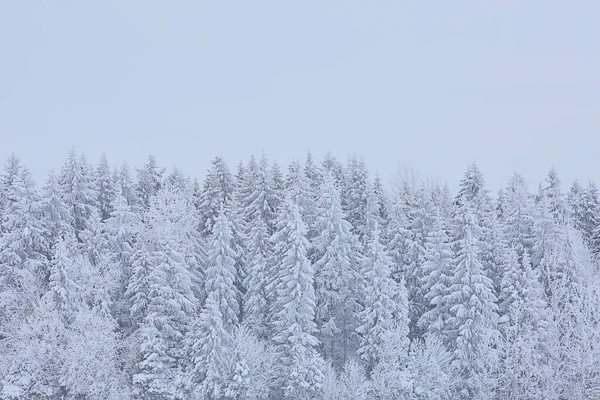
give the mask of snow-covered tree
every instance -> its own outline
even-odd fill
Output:
[[[343,372],[340,375],[337,386],[338,388],[338,398],[343,399],[365,400],[370,399],[371,385],[367,378],[366,372],[363,366],[355,360],[351,359],[345,363]]]
[[[277,294],[273,309],[273,317],[274,341],[279,362],[279,380],[284,398],[307,400],[316,397],[321,389],[325,364],[317,351],[318,341],[315,335],[317,331],[315,320],[315,307],[314,274],[313,269],[306,255],[308,244],[306,237],[307,229],[302,219],[299,207],[288,194],[285,200],[273,240],[276,245],[276,253],[279,258],[276,286]]]
[[[434,216],[433,227],[426,240],[426,250],[425,261],[423,267],[423,276],[420,283],[425,294],[425,298],[429,305],[427,309],[418,321],[419,326],[426,334],[426,336],[431,336],[443,342],[448,341],[447,332],[447,322],[450,316],[450,306],[446,301],[446,296],[449,292],[450,284],[450,279],[453,269],[453,253],[450,244],[449,238],[446,232],[447,228],[445,225],[444,219],[439,213]]]
[[[77,238],[80,239],[80,234],[89,227],[88,224],[93,214],[98,212],[97,206],[97,194],[94,186],[93,177],[83,157],[78,158],[76,153],[72,149],[62,169],[58,179],[62,194],[62,199],[71,214],[73,226]]]
[[[534,224],[535,218],[534,214],[532,197],[527,188],[524,178],[518,174],[514,174],[511,178],[504,192],[505,200],[504,198],[502,225],[504,238],[508,247],[514,249],[519,257],[523,257],[524,253],[532,254],[534,241]]]
[[[332,176],[328,174],[325,178],[320,190],[321,194],[319,201],[319,214],[316,224],[315,231],[319,234],[313,239],[316,298],[316,318],[322,350],[326,358],[331,361],[336,368],[342,368],[349,356],[353,354],[358,344],[354,332],[358,323],[357,315],[360,310],[358,299],[362,292],[362,278],[359,273],[361,260],[358,242],[351,230],[351,225],[345,218],[341,207],[339,191],[335,186]]]
[[[233,177],[227,165],[222,156],[218,156],[213,159],[212,164],[204,181],[202,190],[200,196],[198,208],[200,215],[200,229],[204,236],[209,236],[222,208],[229,205],[232,201],[234,188],[233,181]]]
[[[264,341],[259,340],[244,327],[240,327],[235,329],[232,335],[232,350],[228,353],[233,355],[228,358],[228,371],[225,375],[228,380],[224,394],[230,398],[242,400],[250,400],[267,399],[271,392],[274,378],[276,376],[272,366],[276,362],[274,355],[272,345]]]
[[[450,316],[447,322],[447,334],[450,340],[449,344],[454,357],[453,363],[460,377],[457,388],[457,394],[459,398],[485,397],[491,389],[487,379],[495,355],[494,347],[499,338],[497,327],[497,299],[494,293],[494,285],[485,268],[482,251],[483,247],[481,243],[482,231],[481,221],[477,214],[477,196],[483,189],[477,168],[470,167],[461,184],[461,189],[456,199],[453,220],[453,232],[451,240],[455,255],[448,291],[443,300],[450,311]]]
[[[140,241],[146,248],[141,250],[140,265],[134,259],[133,272],[130,280],[129,295],[133,298],[132,317],[141,320],[136,335],[140,343],[133,378],[133,393],[135,398],[160,397],[170,399],[177,398],[182,391],[182,366],[185,355],[185,348],[181,344],[190,328],[192,320],[198,306],[198,301],[194,292],[193,272],[186,263],[183,251],[183,242],[185,242],[185,232],[195,229],[195,222],[187,213],[190,204],[180,194],[167,190],[160,190],[153,199],[147,217],[146,225],[141,234]]]
[[[97,196],[96,200],[100,215],[101,220],[104,221],[109,218],[112,211],[112,204],[117,194],[117,188],[114,181],[114,177],[111,172],[106,154],[102,154],[98,166],[94,172],[95,184],[95,191]]]
[[[223,325],[226,330],[230,332],[236,324],[237,326],[240,309],[238,298],[239,298],[235,284],[236,277],[235,260],[236,255],[232,248],[232,224],[228,219],[223,209],[222,209],[215,222],[211,236],[208,254],[208,265],[206,271],[205,290],[208,295],[213,297],[216,302],[223,320]]]
[[[9,160],[5,168],[2,178],[4,185],[3,221],[0,225],[2,232],[0,236],[0,337],[3,337],[10,328],[15,318],[18,319],[30,311],[34,300],[40,296],[40,291],[47,281],[48,273],[48,259],[50,248],[47,231],[44,225],[40,201],[38,194],[32,186],[28,173],[13,155]]]
[[[348,220],[351,224],[353,228],[353,232],[358,236],[360,241],[364,243],[363,238],[366,228],[366,211],[368,192],[368,171],[365,163],[363,159],[355,156],[349,158],[345,171],[342,193],[342,207]]]
[[[163,184],[164,169],[159,169],[155,156],[150,155],[145,165],[141,168],[136,170],[137,172],[137,181],[135,185],[135,190],[137,197],[137,203],[141,208],[143,210],[149,210],[153,196],[155,196],[161,188]]]
[[[538,196],[538,201],[543,198],[547,203],[550,212],[556,223],[563,224],[568,220],[568,212],[566,200],[561,188],[561,181],[554,167],[552,167],[548,173],[545,181],[545,185],[540,187],[540,192]]]
[[[366,252],[363,273],[365,281],[364,298],[364,308],[360,313],[358,317],[360,325],[356,330],[361,336],[361,343],[358,353],[365,362],[370,370],[382,359],[384,349],[383,342],[386,333],[391,331],[399,325],[407,324],[407,321],[397,320],[407,315],[408,311],[408,304],[398,302],[407,298],[403,280],[399,286],[391,277],[391,261],[380,242],[379,229],[376,223]],[[397,292],[404,292],[403,295]]]
[[[192,346],[191,351],[189,387],[195,398],[219,399],[224,398],[227,384],[227,364],[231,346],[231,332],[225,326],[218,293],[212,291],[208,296],[193,329]]]

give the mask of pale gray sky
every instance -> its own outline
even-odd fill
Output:
[[[302,158],[309,148],[320,159],[328,149],[345,159],[348,153],[362,154],[371,167],[389,175],[400,161],[424,172],[432,172],[455,185],[470,162],[479,163],[493,191],[515,171],[523,173],[534,187],[553,163],[566,185],[575,177],[596,180],[600,165],[599,149],[600,101],[600,1],[464,1],[412,2],[390,1],[71,1],[0,1],[0,158],[16,152],[41,181],[50,167],[59,168],[71,147],[86,153],[93,162],[104,151],[112,163],[139,164],[152,152],[164,166],[178,166],[188,174],[202,176],[213,156],[222,153],[232,166],[252,153],[264,152],[285,164],[292,158]]]

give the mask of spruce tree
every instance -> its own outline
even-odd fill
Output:
[[[318,341],[315,336],[317,329],[315,322],[315,307],[314,274],[313,269],[306,255],[308,244],[306,237],[307,228],[301,217],[300,208],[289,195],[285,200],[273,240],[277,245],[276,253],[279,260],[276,288],[277,294],[273,309],[274,315],[273,319],[274,341],[279,362],[279,381],[284,398],[308,400],[317,396],[321,389],[325,364],[317,351]]]
[[[235,260],[236,255],[232,248],[232,225],[222,208],[215,222],[211,236],[208,254],[208,263],[206,271],[205,290],[208,296],[212,296],[217,303],[225,329],[230,332],[238,322],[240,307],[238,301],[239,298],[235,284],[236,279]]]
[[[406,287],[397,284],[391,277],[391,260],[385,252],[381,243],[378,225],[376,223],[367,248],[363,270],[363,275],[365,280],[364,301],[364,308],[358,316],[359,324],[357,331],[361,336],[361,342],[358,353],[367,364],[369,372],[382,359],[384,348],[383,343],[385,334],[390,332],[400,323],[405,323],[405,321],[397,321],[398,315],[406,315],[408,304],[402,304],[396,301],[400,298],[398,291],[406,291]],[[404,313],[399,309],[405,308]]]
[[[357,322],[357,315],[360,310],[360,305],[358,301],[362,292],[362,278],[359,273],[361,259],[358,241],[352,232],[350,223],[345,220],[341,206],[339,193],[334,184],[332,176],[328,174],[321,188],[321,197],[319,203],[319,214],[316,225],[318,236],[313,239],[316,296],[316,306],[317,324],[323,352],[327,360],[331,361],[336,368],[342,368],[349,356],[355,351],[357,344],[357,338],[353,336]]]
[[[109,218],[112,211],[112,203],[116,197],[117,193],[117,189],[115,184],[113,175],[111,173],[106,154],[102,154],[94,175],[95,181],[95,189],[97,196],[96,200],[100,215],[101,222]]]
[[[449,345],[454,357],[453,363],[461,377],[456,390],[459,398],[471,398],[485,396],[491,388],[486,380],[491,361],[494,357],[494,346],[500,337],[496,327],[498,317],[494,285],[483,262],[482,230],[481,221],[477,214],[478,196],[484,188],[478,170],[472,166],[467,172],[461,184],[461,189],[456,197],[453,218],[453,231],[451,241],[454,252],[453,269],[450,276],[448,292],[443,300],[450,311],[450,316],[447,322],[447,334],[449,338]]]

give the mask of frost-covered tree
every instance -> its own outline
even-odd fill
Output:
[[[137,204],[137,199],[136,188],[133,182],[128,164],[123,164],[120,168],[113,171],[113,180],[117,194],[119,194],[126,199],[127,203],[130,207],[135,208]]]
[[[259,340],[243,327],[240,327],[235,329],[232,335],[230,357],[228,357],[228,369],[225,377],[228,379],[225,391],[225,395],[232,399],[249,400],[267,399],[271,392],[274,379],[276,375],[272,367],[276,360],[275,359],[272,345],[264,341]]]
[[[550,212],[556,223],[563,224],[568,220],[568,212],[566,200],[561,188],[561,181],[554,167],[552,167],[548,173],[544,185],[540,187],[540,192],[538,196],[538,201],[543,198],[547,203]]]
[[[386,250],[392,259],[393,264],[392,271],[392,276],[396,282],[400,282],[401,280],[406,278],[408,261],[408,246],[411,233],[408,229],[408,220],[405,211],[401,205],[396,202],[390,206],[389,218],[386,229],[385,236]]]
[[[524,253],[532,254],[534,241],[534,224],[535,218],[532,197],[527,188],[524,178],[520,174],[515,174],[511,178],[504,192],[503,217],[501,222],[503,231],[504,238],[508,247],[514,249],[519,257],[523,257]]]
[[[386,333],[391,331],[400,324],[406,324],[407,321],[401,321],[397,319],[408,314],[408,304],[399,302],[407,298],[403,280],[399,286],[391,277],[391,260],[384,250],[379,237],[379,229],[376,223],[365,255],[365,261],[362,272],[365,280],[364,299],[364,308],[358,316],[359,324],[357,331],[361,336],[361,342],[358,353],[366,363],[369,371],[382,359],[384,350],[383,342]],[[397,292],[404,292],[403,295]]]
[[[452,365],[452,356],[447,350],[441,341],[431,336],[423,340],[416,339],[411,343],[408,360],[407,373],[411,380],[411,391],[407,397],[408,399],[423,400],[439,400],[452,398],[452,391],[455,384],[455,374]]]
[[[320,190],[321,194],[318,205],[319,213],[315,228],[318,236],[313,239],[316,298],[316,318],[322,350],[327,360],[332,361],[335,368],[341,368],[347,360],[355,351],[358,344],[354,333],[358,323],[357,318],[360,307],[358,300],[362,292],[362,278],[359,273],[361,260],[358,241],[352,232],[350,223],[346,221],[341,205],[339,192],[334,183],[332,175],[327,174]]]
[[[222,156],[217,156],[212,161],[212,165],[208,172],[203,184],[198,207],[200,215],[200,229],[204,236],[209,236],[222,208],[229,205],[232,201],[234,188],[233,177],[225,161]]]
[[[587,244],[594,255],[598,252],[598,249],[595,232],[598,226],[600,226],[600,203],[597,186],[591,181],[584,190],[582,204],[581,203],[580,215],[581,219],[579,223],[579,228],[582,233],[585,243]]]
[[[62,355],[64,362],[61,366],[59,381],[68,394],[66,398],[83,398],[93,400],[113,400],[130,398],[130,388],[127,381],[127,377],[120,368],[119,339],[116,329],[116,325],[113,319],[93,309],[83,307],[75,315],[71,326],[68,332],[68,338]]]
[[[360,241],[364,243],[363,238],[366,228],[366,211],[368,192],[368,172],[365,161],[358,157],[354,156],[349,158],[347,165],[344,171],[344,177],[342,193],[342,208],[345,213],[347,219],[351,224],[353,228],[353,232],[358,236]]]
[[[344,178],[344,167],[342,163],[330,152],[325,154],[325,155],[321,163],[321,168],[323,176],[324,176],[330,173],[334,180],[334,183],[339,190],[341,190],[343,186]]]
[[[402,398],[408,398],[412,390],[412,378],[408,369],[408,353],[409,349],[408,330],[408,323],[398,326],[393,330],[385,332],[383,343],[383,347],[382,358],[376,365],[371,373],[372,387],[372,397],[379,400],[392,400]]]
[[[279,360],[279,383],[285,398],[307,400],[316,397],[321,389],[325,364],[317,351],[318,341],[316,337],[315,308],[314,271],[306,255],[308,244],[306,237],[307,229],[302,219],[299,206],[287,195],[277,225],[277,230],[273,238],[276,248],[276,253],[279,259],[276,286],[277,294],[273,309],[273,323],[275,349]]]
[[[41,204],[43,220],[46,227],[50,243],[54,243],[58,237],[62,237],[73,231],[73,218],[67,205],[63,200],[61,189],[56,176],[51,172],[48,177],[45,185],[42,189],[42,202]]]
[[[316,205],[310,188],[308,179],[303,170],[301,163],[294,160],[288,167],[288,171],[285,177],[285,195],[291,197],[298,206],[303,220],[306,225],[309,221],[314,222],[316,219]],[[314,227],[307,225],[307,228],[309,231]]]
[[[58,179],[62,194],[62,198],[68,209],[71,214],[73,226],[77,238],[80,239],[80,234],[89,227],[89,221],[94,213],[98,213],[97,204],[97,194],[94,186],[93,177],[89,168],[83,157],[78,158],[76,153],[72,150],[69,154],[67,159],[61,171]]]
[[[158,167],[156,159],[154,156],[150,155],[146,163],[142,168],[136,169],[137,175],[137,180],[135,186],[135,190],[137,197],[137,203],[141,208],[143,210],[149,210],[153,196],[155,196],[161,188],[163,184],[163,177],[165,170]]]
[[[2,176],[4,196],[3,209],[4,213],[3,220],[0,225],[2,232],[0,236],[0,338],[4,336],[15,320],[21,318],[31,310],[34,300],[40,296],[40,290],[46,285],[48,274],[48,257],[50,253],[49,235],[44,224],[39,196],[33,187],[27,171],[20,164],[17,158],[12,156],[5,167]]]
[[[370,399],[371,385],[367,378],[366,372],[363,366],[355,360],[351,359],[346,362],[343,370],[338,380],[337,386],[338,390],[337,392],[338,398],[343,399],[365,400]]]
[[[190,366],[190,379],[188,386],[196,399],[219,399],[224,398],[227,383],[226,378],[228,355],[231,344],[231,332],[226,329],[224,322],[224,317],[221,311],[219,296],[217,292],[210,292],[195,324],[193,330]]]
[[[131,326],[129,311],[131,304],[126,295],[128,284],[132,275],[132,257],[134,253],[134,247],[136,244],[137,236],[141,229],[141,222],[138,214],[132,211],[131,207],[120,193],[112,203],[112,211],[109,218],[105,222],[105,238],[110,260],[118,270],[114,272],[118,275],[119,282],[118,287],[118,291],[113,299],[115,305],[114,310],[115,317],[120,327],[128,330]]]
[[[198,305],[194,290],[194,273],[185,262],[182,242],[185,242],[185,232],[195,229],[195,221],[188,216],[189,204],[180,194],[167,190],[160,190],[152,200],[144,229],[141,233],[140,241],[145,245],[141,260],[146,262],[138,266],[135,260],[129,287],[129,295],[133,298],[132,317],[141,319],[136,334],[140,344],[133,376],[133,395],[137,398],[160,397],[170,399],[177,398],[182,391],[182,366],[185,355],[185,350],[181,343],[189,330]]]
[[[53,254],[50,266],[49,289],[45,295],[50,297],[55,308],[65,323],[72,321],[80,303],[77,283],[72,279],[75,272],[75,261],[73,255],[74,239],[70,238],[66,238],[58,241],[53,248]]]
[[[115,184],[113,175],[112,175],[106,154],[101,154],[100,161],[94,172],[95,190],[97,196],[96,200],[100,215],[100,219],[104,221],[109,218],[112,211],[112,203],[116,197],[117,193],[117,188]]]
[[[486,397],[491,389],[487,379],[491,362],[494,358],[494,346],[500,335],[496,326],[498,317],[494,285],[483,262],[482,230],[481,221],[477,214],[477,195],[482,190],[481,179],[475,179],[478,175],[476,169],[470,167],[461,184],[461,189],[456,197],[453,218],[453,231],[451,241],[455,255],[447,293],[443,299],[450,311],[450,316],[447,322],[447,334],[450,340],[449,344],[454,357],[453,363],[460,377],[457,387],[458,398]]]
[[[205,290],[208,295],[213,297],[216,302],[223,320],[223,325],[226,330],[230,332],[236,324],[237,326],[240,309],[238,298],[239,298],[235,284],[236,279],[235,260],[236,255],[232,247],[233,236],[231,223],[222,209],[217,218],[213,227],[213,231],[211,235],[208,253],[208,263],[206,271]]]
[[[323,180],[323,176],[320,169],[317,165],[311,152],[308,152],[304,166],[304,173],[306,180],[306,186],[308,194],[307,210],[306,214],[305,221],[309,229],[307,236],[309,240],[310,240],[318,234],[314,229],[316,223],[318,211],[317,209],[317,205],[319,197],[319,192]]]
[[[418,321],[419,327],[425,332],[426,336],[431,336],[443,342],[448,341],[447,332],[447,323],[450,316],[450,306],[446,301],[446,296],[449,292],[450,284],[450,279],[453,269],[453,254],[444,219],[438,212],[434,217],[433,227],[426,240],[426,248],[425,261],[423,267],[423,276],[420,283],[425,294],[425,299],[429,304],[427,309]]]
[[[59,398],[66,395],[65,387],[61,383],[62,374],[61,367],[65,361],[65,350],[68,334],[61,318],[50,297],[44,297],[37,302],[35,307],[29,315],[23,316],[22,320],[14,326],[14,332],[11,337],[0,340],[0,375],[2,379],[0,396],[7,399],[36,399]]]
[[[252,332],[261,338],[266,338],[268,334],[269,310],[269,295],[266,288],[269,281],[269,263],[272,252],[272,245],[270,239],[268,222],[262,217],[256,216],[252,224],[249,224],[250,228],[248,233],[247,274],[244,280],[244,285],[245,291],[243,301],[243,305],[244,325]]]

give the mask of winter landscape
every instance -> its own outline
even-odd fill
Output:
[[[0,400],[600,400],[600,73],[600,1],[449,1],[261,0],[257,1],[137,0],[77,1],[0,0]]]
[[[136,169],[111,166],[104,155],[95,166],[72,150],[61,168],[36,187],[27,168],[14,154],[5,162],[0,179],[1,228],[0,245],[0,378],[2,399],[317,399],[329,400],[404,399],[600,399],[600,287],[596,258],[600,252],[600,203],[596,186],[574,182],[566,191],[553,168],[539,187],[529,188],[526,179],[516,173],[495,196],[487,190],[484,176],[476,165],[467,166],[455,194],[446,185],[407,169],[399,170],[387,185],[356,155],[342,161],[330,153],[319,161],[310,156],[283,168],[263,154],[233,168],[216,156],[202,181],[192,180],[179,170],[165,171],[153,156]]]

